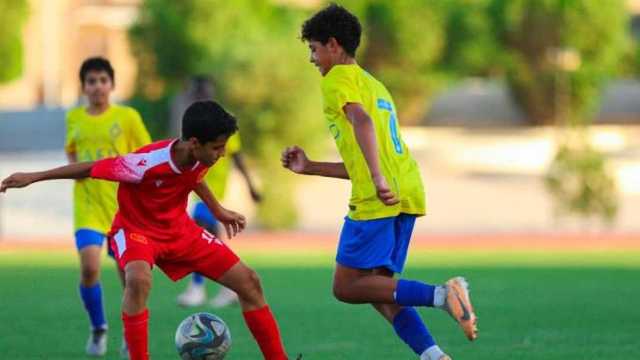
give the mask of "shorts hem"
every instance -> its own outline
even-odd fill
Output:
[[[369,263],[365,264],[358,264],[355,262],[351,262],[340,258],[336,258],[336,263],[341,265],[347,267],[360,270],[371,270],[379,268],[385,268],[395,273],[400,273],[402,269],[398,272],[391,264],[387,263],[382,263],[378,265]]]

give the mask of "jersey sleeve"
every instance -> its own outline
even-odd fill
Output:
[[[363,102],[355,80],[348,72],[340,71],[334,74],[330,74],[327,78],[323,79],[322,90],[323,98],[326,106],[333,109],[333,110],[342,112],[345,105],[349,103],[357,103],[362,104]]]
[[[77,131],[75,126],[76,120],[74,116],[72,111],[67,112],[65,119],[66,132],[65,133],[65,143],[64,148],[67,153],[76,153],[76,135]]]
[[[139,113],[135,109],[130,109],[130,113],[129,130],[128,137],[129,151],[133,151],[141,147],[150,143],[151,139],[149,134]]]
[[[106,180],[117,182],[134,183],[140,183],[143,179],[146,172],[150,167],[150,162],[147,158],[147,154],[131,153],[126,155],[102,159],[95,162],[91,170],[91,178]]]
[[[240,137],[238,132],[235,132],[228,140],[226,146],[226,154],[230,156],[237,153],[241,151],[241,142]]]

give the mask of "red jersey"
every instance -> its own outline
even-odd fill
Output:
[[[164,140],[147,145],[130,154],[96,161],[91,171],[91,177],[101,179],[119,182],[118,193],[118,202],[119,208],[113,222],[113,228],[123,228],[129,231],[144,235],[156,241],[164,242],[179,241],[183,235],[199,229],[197,225],[188,215],[186,210],[189,195],[206,174],[208,167],[198,162],[189,170],[181,170],[172,162],[171,149],[177,140]]]

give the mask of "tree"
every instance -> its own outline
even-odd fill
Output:
[[[420,0],[409,0],[392,2],[383,0],[347,0],[340,3],[357,15],[363,25],[363,39],[356,56],[360,64],[385,84],[393,95],[399,112],[399,118],[403,124],[414,124],[420,121],[428,110],[429,100],[436,91],[443,86],[446,76],[439,67],[445,45],[444,9],[439,3]]]
[[[317,148],[319,140],[326,136],[320,103],[319,74],[309,63],[305,45],[298,41],[300,27],[307,14],[295,8],[280,6],[264,0],[240,0],[232,2],[217,0],[192,0],[179,2],[168,0],[146,0],[143,5],[140,20],[134,27],[131,34],[140,58],[149,71],[146,79],[141,79],[140,84],[158,84],[165,92],[173,89],[183,80],[194,74],[210,74],[215,80],[218,99],[238,117],[243,141],[260,170],[264,199],[258,210],[259,221],[267,228],[293,227],[297,220],[293,194],[295,178],[286,172],[279,164],[279,154],[286,145],[297,144],[307,147],[312,152]],[[179,54],[166,54],[176,48]]]
[[[493,0],[488,9],[497,39],[504,48],[503,64],[506,71],[507,81],[515,100],[522,108],[533,124],[554,124],[561,114],[566,118],[587,121],[597,108],[601,88],[605,80],[618,71],[618,61],[629,46],[628,14],[623,0],[615,0],[604,2],[596,0]]]
[[[22,74],[23,68],[23,57],[22,30],[28,15],[28,5],[26,0],[2,0],[0,3],[0,23],[2,23],[0,30],[0,83],[8,82],[17,78]]]
[[[586,217],[597,215],[610,222],[614,219],[618,208],[618,194],[614,178],[608,172],[604,155],[592,147],[589,141],[587,128],[598,106],[601,89],[606,80],[620,71],[619,60],[628,51],[630,43],[628,19],[624,1],[616,0],[605,2],[594,0],[492,0],[489,10],[497,39],[505,49],[504,63],[507,82],[516,101],[534,124],[556,124],[564,135],[559,144],[559,149],[545,178],[545,183],[557,205],[558,213],[573,213]]]

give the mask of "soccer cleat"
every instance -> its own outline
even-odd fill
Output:
[[[221,287],[218,293],[209,303],[211,307],[217,309],[226,307],[235,304],[239,302],[238,295],[234,291],[229,289],[225,287]]]
[[[86,354],[90,356],[99,357],[105,355],[107,348],[107,331],[108,330],[104,329],[91,330],[86,346]]]
[[[469,295],[468,282],[462,277],[456,277],[447,281],[445,285],[447,290],[445,301],[444,308],[458,323],[469,340],[472,341],[476,339],[478,335],[477,322],[477,318],[473,310]]]
[[[298,354],[298,357],[297,355],[296,360],[302,360],[302,354]]]
[[[190,282],[187,288],[183,293],[178,296],[177,301],[180,306],[188,307],[192,307],[199,306],[204,304],[206,300],[206,293],[204,285],[197,285],[192,282]]]
[[[449,355],[444,354],[437,360],[452,360],[451,357],[447,356]]]
[[[123,359],[127,359],[131,358],[129,356],[128,346],[125,339],[123,337],[122,342],[120,349],[120,357]]]

